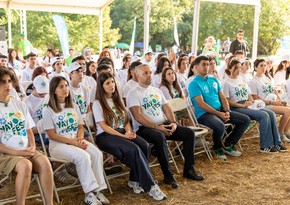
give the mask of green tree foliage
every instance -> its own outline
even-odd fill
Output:
[[[221,39],[221,44],[228,36],[234,41],[236,29],[241,29],[245,30],[245,37],[251,48],[253,34],[254,12],[254,6],[202,1],[201,4],[200,15],[199,34],[198,41],[199,49],[202,49],[204,40],[209,36],[213,36],[217,39]],[[193,1],[187,0],[156,0],[151,2],[150,25],[150,45],[160,44],[164,47],[170,47],[174,44],[173,31],[173,17],[177,16],[179,38],[182,49],[191,48],[192,25],[193,17]],[[261,8],[259,30],[258,54],[263,55],[267,55],[274,54],[278,48],[280,44],[278,40],[284,35],[289,34],[289,27],[287,26],[289,21],[289,11],[290,5],[288,0],[261,0]],[[144,23],[143,19],[144,11],[144,0],[115,0],[111,7],[111,16],[113,23],[113,28],[120,28],[120,32],[122,36],[120,41],[130,43],[134,16],[137,16],[137,29],[135,42],[143,41],[143,33]]]
[[[91,15],[65,14],[57,14],[64,16],[68,29],[70,47],[80,51],[88,46],[94,49],[95,53],[99,51],[99,17]],[[33,46],[43,51],[47,48],[53,48],[58,47],[60,50],[61,48],[59,40],[57,33],[56,28],[52,19],[52,15],[58,13],[42,12],[37,12],[27,11],[27,35]],[[111,26],[112,22],[109,15],[110,13],[110,7],[106,7],[103,12],[103,46],[114,45],[118,42],[119,38],[120,38],[119,29],[112,29]],[[17,48],[19,42],[20,26],[20,22],[18,14],[14,11],[12,11],[12,25],[13,47]],[[0,23],[6,26],[7,31],[7,11],[0,9]]]

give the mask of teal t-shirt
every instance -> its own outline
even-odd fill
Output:
[[[205,103],[206,103],[213,108],[217,110],[221,108],[221,103],[219,97],[219,91],[221,91],[221,87],[219,82],[216,78],[212,77],[209,77],[203,78],[199,76],[196,76],[192,82],[189,85],[188,89],[190,98],[194,106],[195,110],[196,117],[198,118],[205,114],[206,112],[198,106],[194,98],[194,97],[198,96],[202,96]]]
[[[31,52],[32,45],[30,41],[28,40],[21,40],[18,47],[20,48],[22,53],[23,57],[27,55],[27,54]]]

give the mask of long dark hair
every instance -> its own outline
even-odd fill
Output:
[[[103,85],[107,79],[111,78],[115,79],[113,75],[107,72],[104,72],[100,73],[97,79],[96,99],[99,100],[101,106],[103,110],[103,114],[106,124],[112,127],[113,123],[113,119],[114,121],[116,126],[118,126],[118,118],[115,113],[110,107],[107,102],[106,97],[106,92],[103,87]],[[115,91],[112,95],[112,99],[115,106],[121,115],[122,114],[125,120],[125,124],[129,123],[128,122],[128,115],[126,111],[126,109],[120,97],[116,84],[115,85]]]
[[[173,93],[171,91],[170,87],[170,83],[167,81],[166,76],[167,71],[169,70],[173,71],[173,72],[175,76],[175,81],[173,83],[173,88],[175,88],[178,92],[179,97],[181,98],[183,97],[181,88],[178,82],[176,73],[174,71],[171,67],[167,67],[162,71],[162,75],[161,86],[163,85],[164,86],[169,90],[169,93],[172,98],[174,98]]]
[[[86,73],[87,76],[92,76],[96,81],[97,79],[97,71],[96,69],[96,73],[92,74],[89,69],[89,66],[90,68],[91,64],[96,63],[94,61],[90,61],[85,65],[87,66]],[[96,68],[97,70],[97,67]]]
[[[162,70],[164,67],[165,62],[167,62],[170,64],[167,66],[171,67],[171,63],[169,59],[168,58],[163,56],[164,57],[161,57],[158,61],[156,68],[156,70],[154,74],[157,74],[162,73]]]
[[[69,82],[64,77],[60,76],[57,76],[52,78],[49,84],[49,100],[48,105],[53,111],[57,113],[62,111],[62,109],[60,105],[60,101],[59,103],[55,93],[56,88],[57,88],[61,81],[66,81],[69,86]],[[73,108],[73,105],[71,95],[69,91],[69,95],[65,98],[65,108]]]
[[[285,60],[283,61],[281,61],[276,70],[274,74],[274,75],[279,71],[283,70],[283,63],[287,63],[287,61]]]
[[[8,62],[13,66],[14,66],[13,63],[12,52],[15,51],[16,53],[16,60],[20,60],[19,59],[18,53],[14,50],[16,49],[11,48],[10,50],[9,48],[8,58]]]
[[[141,62],[136,61],[132,63],[131,63],[130,67],[129,65],[127,80],[128,81],[134,77],[132,76],[131,73],[132,70],[135,70],[136,67],[142,64]]]
[[[195,65],[195,61],[193,61],[190,65],[188,74],[188,78],[194,75],[194,72],[191,70],[193,69]]]

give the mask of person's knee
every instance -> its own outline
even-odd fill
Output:
[[[166,144],[166,140],[167,140],[165,135],[163,133],[159,132],[158,133],[154,133],[154,137],[152,137],[153,143],[154,145],[161,146],[165,144]]]
[[[32,162],[27,159],[21,159],[16,165],[15,171],[17,172],[17,175],[22,175],[24,177],[30,177],[32,172]]]

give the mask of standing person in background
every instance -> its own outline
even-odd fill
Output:
[[[244,52],[244,57],[248,56],[247,55],[248,50],[249,52],[248,44],[246,40],[244,40],[244,31],[242,30],[238,30],[236,34],[236,40],[235,40],[231,43],[229,52],[232,54],[236,54],[234,53],[238,50],[242,50],[243,54]]]
[[[127,82],[128,70],[131,63],[131,59],[132,57],[131,55],[127,55],[123,58],[122,62],[123,60],[123,65],[121,69],[121,70],[118,71],[118,76],[120,80],[122,86],[124,86],[126,83]]]
[[[87,47],[84,49],[84,55],[86,62],[93,61],[92,55],[92,51],[91,48]]]
[[[140,63],[144,64],[149,65],[150,69],[152,73],[155,71],[155,66],[152,56],[153,58],[153,54],[152,50],[149,49],[145,51],[144,54],[144,60]]]
[[[68,56],[65,60],[67,68],[68,67],[69,67],[72,62],[72,60],[74,57],[74,51],[71,47],[69,50],[69,58]]]
[[[202,54],[207,55],[209,57],[215,58],[216,62],[216,63],[219,67],[220,63],[219,58],[219,50],[216,44],[216,41],[214,37],[213,36],[209,36],[206,40],[206,43],[202,51]]]
[[[29,52],[30,54],[31,50],[33,47],[30,41],[26,39],[25,40],[25,36],[22,32],[20,35],[20,41],[18,47],[18,53],[21,53],[22,57],[25,57]]]
[[[225,56],[226,55],[230,52],[229,51],[231,42],[229,37],[227,37],[225,41],[223,43],[222,48]]]

